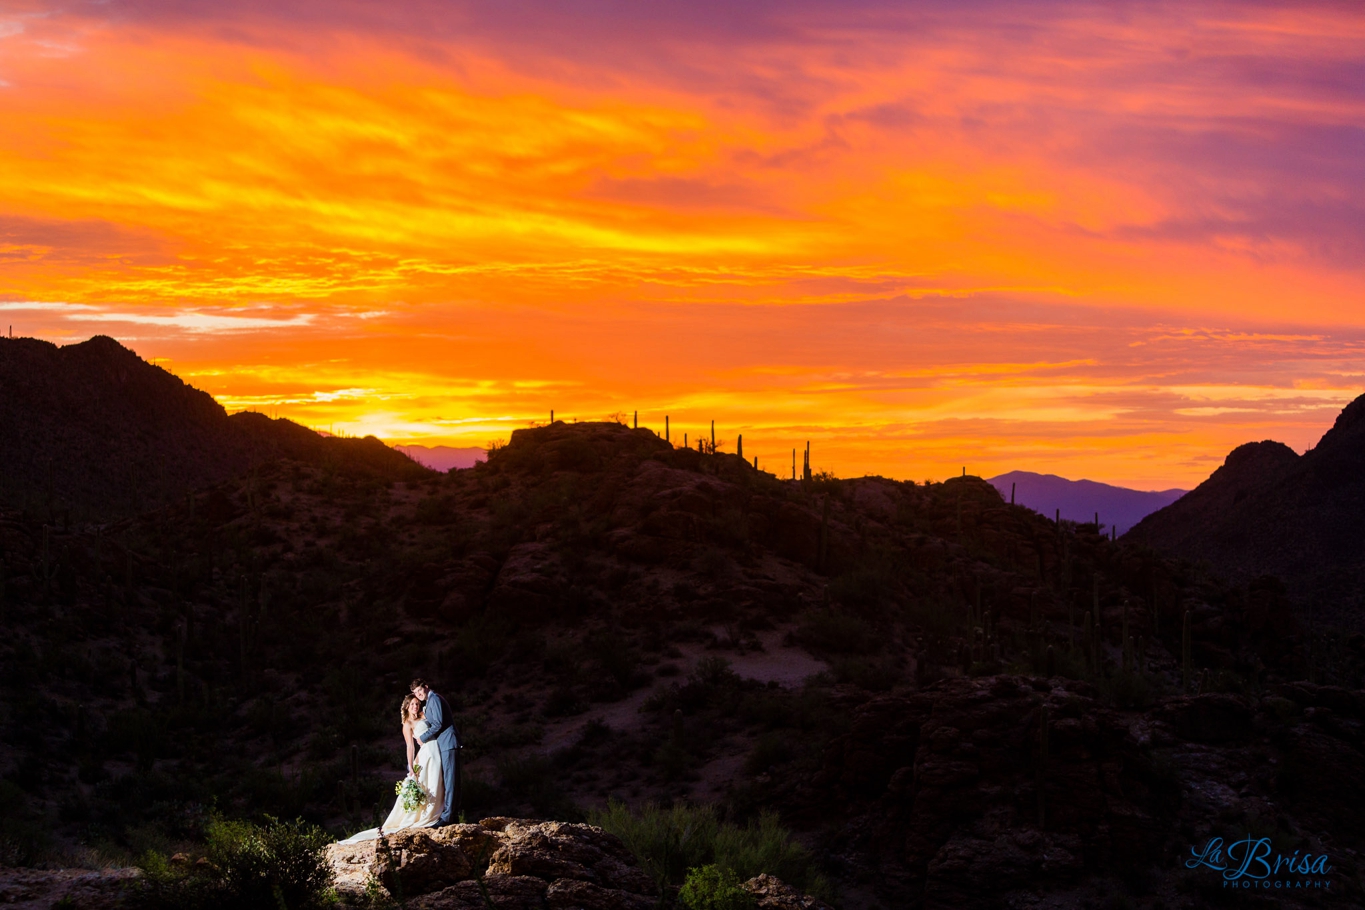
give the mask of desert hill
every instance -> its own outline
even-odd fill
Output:
[[[246,473],[251,467],[281,456],[394,478],[416,476],[424,469],[375,440],[327,439],[292,422],[249,413],[229,415],[213,398],[168,372],[146,362],[111,338],[101,336],[63,347],[31,338],[0,338],[0,499],[0,503],[54,520],[123,517],[151,509],[198,489]]]
[[[0,842],[6,862],[35,862],[82,842],[104,863],[192,839],[207,804],[238,814],[300,815],[341,833],[370,826],[388,809],[402,760],[396,708],[410,677],[427,674],[456,707],[465,739],[467,813],[575,820],[610,799],[709,802],[739,821],[775,810],[815,848],[845,907],[1002,906],[1044,891],[1078,904],[1119,893],[1176,906],[1217,886],[1178,871],[1192,841],[1255,823],[1342,858],[1332,899],[1358,900],[1350,851],[1365,849],[1354,819],[1365,797],[1360,656],[1346,642],[1309,641],[1275,584],[1224,585],[1185,565],[1008,503],[979,477],[926,485],[875,478],[782,481],[734,455],[676,448],[643,427],[563,422],[520,430],[473,469],[394,480],[287,457],[115,525],[62,527],[16,511],[0,516],[0,776]],[[1236,800],[1209,803],[1236,779]]]
[[[1127,536],[1132,541],[1191,559],[1203,560],[1234,581],[1245,582],[1267,574],[1283,580],[1292,599],[1318,622],[1333,623],[1357,631],[1365,629],[1365,399],[1363,395],[1345,408],[1317,446],[1300,456],[1287,446],[1271,441],[1249,443],[1235,449],[1209,479],[1178,501],[1144,519]]]

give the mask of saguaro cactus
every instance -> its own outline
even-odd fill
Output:
[[[671,439],[670,420],[669,415],[665,415],[665,439],[671,446]]]
[[[818,560],[820,572],[825,572],[826,568],[829,532],[829,525],[830,497],[827,493],[824,498],[820,531]]]
[[[176,677],[178,702],[182,707],[185,703],[184,656],[186,640],[186,628],[183,624],[179,630],[177,638],[176,661]]]
[[[743,459],[743,451],[742,434],[737,434],[737,455]]]
[[[1097,669],[1096,652],[1097,651],[1091,611],[1086,611],[1084,618],[1084,648],[1087,663],[1092,672]]]
[[[1045,788],[1047,767],[1050,755],[1049,732],[1049,710],[1047,705],[1043,704],[1040,708],[1039,716],[1038,751],[1038,760],[1036,770],[1036,782],[1038,809],[1038,824],[1041,829],[1045,826],[1046,811]]]
[[[1123,606],[1122,625],[1122,656],[1123,670],[1128,673],[1132,668],[1131,650],[1129,626],[1129,605],[1126,599]]]
[[[1075,621],[1075,598],[1068,593],[1068,651],[1074,651],[1075,645],[1075,634],[1076,630]]]
[[[1015,505],[1015,499],[1016,483],[1012,481],[1011,488],[1011,496],[1010,501],[1011,505]]]
[[[1190,685],[1191,665],[1191,634],[1192,622],[1191,613],[1188,609],[1184,611],[1182,634],[1182,688],[1184,692],[1188,693]]]

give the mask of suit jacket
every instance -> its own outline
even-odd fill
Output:
[[[418,738],[423,744],[435,739],[442,752],[451,751],[459,747],[459,736],[453,722],[453,714],[447,702],[437,693],[429,692],[424,711],[424,717],[429,727]]]

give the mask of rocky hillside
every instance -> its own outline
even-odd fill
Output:
[[[129,521],[52,527],[15,512],[0,518],[3,582],[0,646],[0,848],[7,863],[124,861],[151,846],[166,852],[193,838],[210,804],[234,814],[302,815],[341,834],[371,826],[388,810],[402,765],[396,706],[413,674],[427,674],[456,707],[465,740],[467,814],[576,820],[609,801],[706,801],[737,822],[774,810],[814,848],[845,907],[1075,906],[1121,899],[1135,906],[1200,906],[1218,873],[1182,867],[1194,843],[1264,831],[1278,850],[1331,854],[1331,892],[1313,900],[1360,901],[1357,814],[1365,797],[1361,643],[1309,636],[1275,582],[1228,586],[1148,550],[1106,540],[1093,525],[1053,521],[1005,500],[979,477],[925,485],[874,478],[785,482],[732,455],[674,448],[644,428],[563,422],[518,431],[482,465],[401,482],[287,458]]]
[[[147,511],[196,490],[245,473],[252,467],[280,456],[320,464],[327,461],[392,479],[421,475],[423,468],[376,440],[325,439],[294,423],[245,412],[231,416],[212,398],[159,367],[152,366],[109,337],[100,336],[64,347],[30,338],[0,338],[0,499],[0,503],[52,521],[120,517]]]
[[[1365,395],[1346,407],[1315,448],[1300,456],[1282,443],[1266,441],[1238,446],[1208,480],[1175,503],[1145,518],[1128,534],[1129,539],[1184,558],[1206,561],[1214,570],[1239,583],[1266,575],[1279,577],[1307,619],[1365,632]]]

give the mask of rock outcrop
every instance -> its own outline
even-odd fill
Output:
[[[379,840],[355,845],[335,844],[327,850],[335,873],[338,891],[344,896],[359,896],[373,879],[392,895],[410,902],[409,906],[432,910],[485,909],[484,891],[499,908],[583,908],[587,910],[646,910],[657,905],[657,888],[618,838],[593,825],[490,817],[479,823],[400,831]]]

